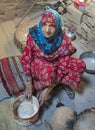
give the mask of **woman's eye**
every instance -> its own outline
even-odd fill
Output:
[[[45,24],[44,22],[43,27],[47,28],[45,27],[47,27],[51,29],[54,29],[55,27],[55,26],[51,24],[52,25]]]
[[[54,25],[50,25],[50,28],[54,29],[56,27]]]
[[[41,26],[47,26],[45,23]]]
[[[54,25],[50,25],[50,27],[56,27]]]

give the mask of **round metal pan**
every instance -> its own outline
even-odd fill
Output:
[[[94,74],[95,72],[95,51],[85,51],[87,52],[83,52],[80,56],[80,60],[81,59],[85,62],[86,66],[86,72],[89,73]]]

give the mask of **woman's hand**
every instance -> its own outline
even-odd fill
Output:
[[[40,106],[42,106],[47,99],[48,101],[48,95],[49,93],[48,88],[45,88],[40,95],[39,100]]]
[[[32,88],[32,84],[29,80],[29,82],[26,82],[26,83],[25,96],[26,98],[31,99],[32,97],[32,92],[33,86]]]
[[[56,85],[53,85],[49,87],[44,89],[40,95],[39,99],[40,105],[41,107],[43,105],[45,101],[47,101],[50,93],[54,87]]]

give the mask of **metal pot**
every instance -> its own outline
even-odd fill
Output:
[[[80,60],[81,59],[85,62],[86,66],[86,72],[94,74],[95,72],[95,51],[85,51],[87,52],[83,52],[80,56]]]
[[[30,100],[30,102],[35,104],[37,109],[34,113],[27,118],[23,117],[19,117],[18,113],[18,109],[21,103],[22,103],[26,100],[24,95],[20,95],[22,96],[17,97],[14,102],[12,107],[12,111],[16,122],[18,125],[24,126],[28,126],[32,125],[38,121],[39,117],[39,110],[40,106],[39,108],[39,103],[36,97],[32,96],[32,100]]]
[[[70,39],[71,37],[71,40],[75,40],[76,39],[76,35],[74,30],[72,29],[74,28],[69,27],[67,31],[66,30],[66,34],[67,34]]]

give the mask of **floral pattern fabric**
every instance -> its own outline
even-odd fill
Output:
[[[85,63],[81,60],[77,58],[71,57],[72,54],[75,53],[76,49],[71,43],[71,41],[64,33],[62,43],[58,49],[57,50],[57,51],[52,54],[47,55],[43,53],[39,47],[37,45],[30,34],[29,34],[27,39],[26,46],[24,52],[22,56],[22,63],[25,73],[28,78],[29,81],[32,76],[34,88],[37,90],[50,86],[52,83],[56,83],[57,84],[61,83],[69,85],[74,85],[72,86],[78,87],[80,86],[80,82],[81,78],[82,75],[85,70]]]

